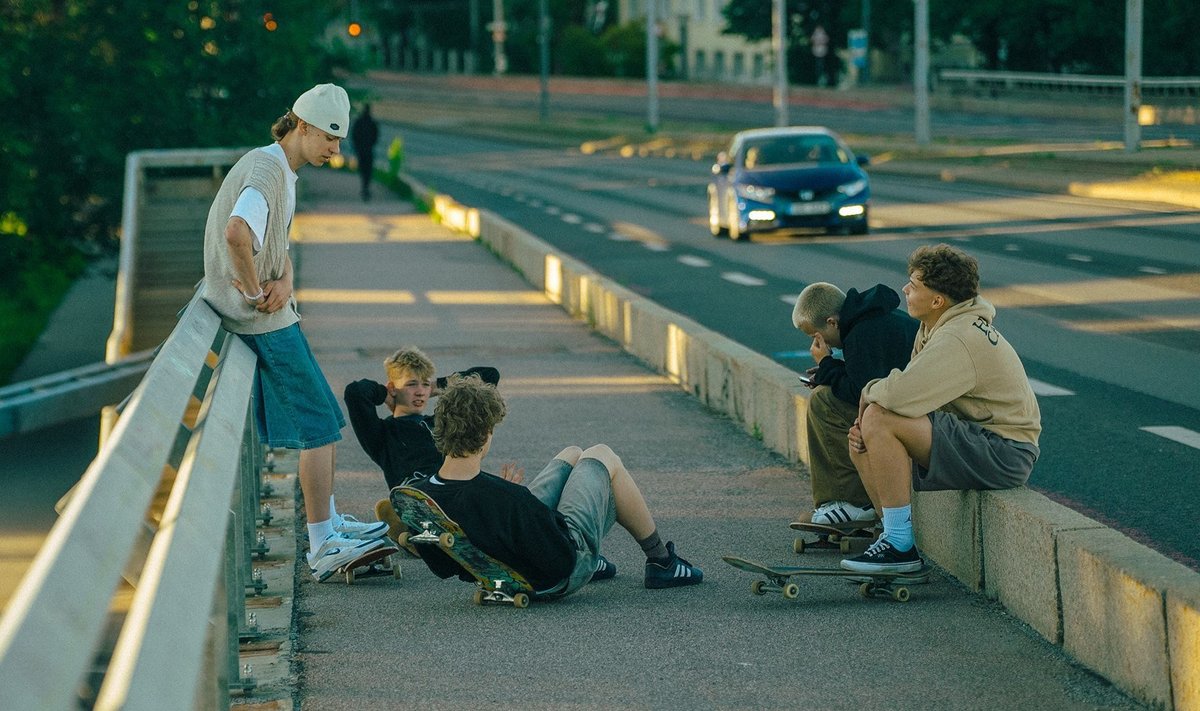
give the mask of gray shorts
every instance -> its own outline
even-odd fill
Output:
[[[925,469],[913,462],[912,483],[914,491],[1009,489],[1025,485],[1040,451],[1035,445],[1009,440],[973,422],[968,422],[948,413],[938,411],[929,414],[933,430],[929,468]]]
[[[563,583],[548,591],[541,591],[544,596],[562,596],[574,592],[589,582],[595,570],[602,540],[615,523],[616,515],[609,472],[599,460],[584,457],[573,467],[565,461],[555,458],[529,483],[528,488],[545,505],[563,514],[577,551],[575,568]]]

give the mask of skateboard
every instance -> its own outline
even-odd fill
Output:
[[[348,585],[353,585],[356,579],[360,579],[385,575],[390,575],[399,580],[402,576],[402,571],[400,563],[390,556],[397,553],[399,549],[390,543],[369,551],[336,569],[334,573],[343,575]]]
[[[817,541],[808,541],[798,536],[793,543],[793,549],[796,554],[803,554],[806,550],[825,549],[836,549],[843,553],[849,553],[854,540],[867,541],[874,540],[875,534],[872,529],[873,525],[856,524],[836,525],[826,525],[803,521],[794,521],[789,526],[794,530],[812,533],[817,536]]]
[[[734,567],[764,576],[766,580],[754,580],[750,590],[756,595],[763,595],[769,592],[781,592],[786,599],[796,599],[799,594],[799,585],[789,581],[793,576],[812,575],[842,577],[859,584],[859,592],[865,598],[876,596],[891,596],[896,602],[907,602],[911,596],[907,585],[927,583],[932,569],[924,565],[920,570],[902,573],[868,573],[844,570],[839,568],[788,566],[768,566],[734,556],[723,556],[723,560]]]
[[[445,514],[436,501],[420,490],[405,485],[392,489],[391,500],[397,514],[409,529],[398,536],[400,545],[432,545],[441,550],[475,578],[478,587],[473,596],[473,602],[478,605],[495,604],[510,604],[517,608],[524,608],[528,606],[534,591],[532,585],[520,574],[507,565],[485,554],[471,543],[462,528]]]

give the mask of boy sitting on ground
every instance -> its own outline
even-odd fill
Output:
[[[503,466],[499,477],[481,470],[481,464],[490,447],[494,429],[506,415],[506,407],[497,389],[472,375],[451,383],[443,392],[435,409],[434,439],[446,458],[435,476],[415,482],[415,487],[432,496],[450,518],[457,522],[478,549],[508,565],[527,579],[541,597],[559,597],[575,592],[590,580],[612,577],[617,571],[600,553],[601,541],[616,521],[632,535],[646,555],[644,585],[648,588],[665,588],[699,584],[703,578],[702,571],[677,555],[672,542],[663,543],[643,496],[619,457],[607,445],[595,445],[585,450],[571,445],[557,454],[527,487],[519,485],[524,471],[512,465]],[[465,580],[474,579],[454,561],[439,550],[423,548],[420,553],[432,571],[443,579],[455,575]]]

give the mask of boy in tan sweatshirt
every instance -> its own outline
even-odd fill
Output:
[[[1025,484],[1039,454],[1040,410],[1018,355],[993,325],[996,308],[978,295],[978,261],[950,245],[921,246],[910,255],[908,266],[909,281],[903,289],[909,314],[921,322],[908,366],[868,383],[861,393],[858,418],[849,433],[850,455],[877,510],[882,510],[884,534],[862,555],[842,561],[843,569],[865,572],[912,572],[924,566],[915,546],[911,518],[911,490],[1011,489]]]

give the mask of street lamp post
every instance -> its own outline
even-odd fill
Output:
[[[776,117],[776,126],[785,126],[789,125],[788,106],[788,83],[786,53],[786,0],[773,0],[772,27],[772,48],[775,59],[776,81],[773,99]]]
[[[544,123],[549,119],[549,88],[548,84],[550,57],[550,18],[548,8],[548,0],[539,0],[539,29],[538,40],[540,47],[540,120]]]
[[[647,112],[647,123],[646,128],[648,133],[654,133],[658,130],[659,116],[657,76],[658,70],[658,42],[657,23],[658,19],[657,0],[647,0],[646,13],[646,64],[648,101]]]
[[[928,0],[915,0],[915,17],[914,74],[915,134],[917,145],[926,146],[930,143],[929,74],[929,13]]]
[[[1141,104],[1143,7],[1143,0],[1126,0],[1125,57],[1125,84],[1124,99],[1125,107],[1124,126],[1125,152],[1132,153],[1139,149],[1141,134],[1139,119]]]

